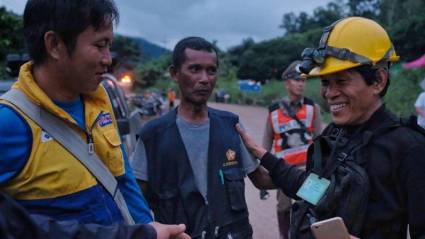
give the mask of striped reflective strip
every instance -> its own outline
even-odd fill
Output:
[[[271,119],[273,128],[275,133],[281,133],[280,130],[278,118],[278,110],[274,110],[276,111],[271,112]]]
[[[300,146],[283,150],[283,151],[277,153],[276,156],[279,158],[284,158],[286,156],[293,154],[301,153],[302,152],[306,152],[309,146],[310,145],[303,145],[301,146]]]
[[[313,119],[314,113],[314,106],[310,105],[306,105],[306,113],[305,126],[308,128],[312,126]]]

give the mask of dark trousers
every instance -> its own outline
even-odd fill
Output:
[[[280,235],[279,238],[282,239],[289,239],[289,235],[290,219],[290,213],[289,211],[281,212],[278,211],[277,213],[279,230]]]

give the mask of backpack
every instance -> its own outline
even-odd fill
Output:
[[[303,200],[297,202],[292,206],[291,229],[291,239],[307,239],[314,238],[309,227],[315,222],[337,216],[342,218],[350,233],[356,236],[360,236],[363,228],[369,199],[369,178],[364,166],[367,160],[369,154],[368,145],[374,137],[381,136],[399,127],[404,126],[414,130],[425,136],[425,130],[416,124],[416,117],[411,117],[408,119],[401,119],[397,122],[391,123],[370,131],[363,131],[360,129],[349,139],[344,136],[344,133],[333,125],[326,129],[324,133],[316,139],[313,145],[308,151],[308,157],[312,159],[313,165],[311,171],[322,177],[326,178],[330,181],[330,185],[324,195],[315,206]],[[324,163],[323,157],[327,159]]]

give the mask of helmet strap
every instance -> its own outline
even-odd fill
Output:
[[[325,56],[332,56],[338,59],[343,60],[347,60],[365,65],[372,65],[373,63],[370,59],[364,56],[355,53],[345,48],[337,48],[329,46],[328,46],[323,50]]]

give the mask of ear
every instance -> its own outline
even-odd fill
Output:
[[[66,51],[66,47],[62,40],[60,39],[54,31],[49,31],[44,34],[44,43],[46,50],[47,55],[51,58],[57,61],[58,60],[60,59],[62,55],[64,50]]]
[[[177,81],[178,77],[177,77],[179,73],[177,68],[173,65],[170,65],[168,69],[170,75],[172,80],[177,83],[178,79]]]
[[[376,95],[379,95],[383,90],[387,84],[388,80],[388,72],[387,70],[383,68],[379,68],[376,72],[375,74],[376,80],[373,84],[373,87]]]

